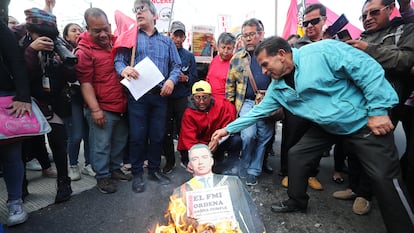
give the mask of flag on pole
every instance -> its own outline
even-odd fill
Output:
[[[117,36],[118,37],[113,47],[114,49],[122,47],[131,48],[135,46],[137,37],[138,28],[133,19],[128,16],[117,10],[115,12],[115,20],[117,28],[114,32],[115,36]]]
[[[282,37],[286,39],[289,35],[294,34],[298,34],[302,37],[304,35],[304,31],[302,27],[301,28],[301,24],[303,20],[302,16],[304,11],[305,4],[305,0],[291,0],[291,1],[287,14],[286,21],[283,32]]]

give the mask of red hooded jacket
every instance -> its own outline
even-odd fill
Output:
[[[180,150],[188,150],[194,145],[200,143],[208,145],[210,141],[212,135],[215,131],[224,127],[236,118],[236,113],[235,106],[226,99],[218,100],[212,100],[210,107],[207,111],[201,111],[196,108],[193,102],[192,98],[188,106],[185,111],[182,120],[181,129],[179,137],[177,149]]]
[[[111,52],[97,45],[87,31],[81,34],[78,40],[78,44],[75,53],[78,58],[78,63],[76,66],[77,79],[82,83],[91,83],[94,89],[97,100],[101,109],[108,111],[122,113],[126,112],[127,98],[122,85],[114,67],[114,60]],[[116,40],[113,37],[113,42]]]

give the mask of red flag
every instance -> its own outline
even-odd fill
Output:
[[[294,34],[296,34],[298,29],[298,20],[297,13],[298,15],[297,1],[295,0],[291,0],[291,1],[287,14],[286,21],[283,32],[282,37],[286,39],[289,35]]]
[[[115,19],[117,26],[117,28],[114,33],[116,36],[118,33],[118,37],[116,41],[113,48],[115,49],[121,47],[131,48],[136,45],[136,43],[138,28],[134,20],[117,10],[115,12]]]
[[[129,29],[130,29],[131,25],[135,24],[135,21],[131,18],[120,11],[116,9],[115,14],[115,23],[117,28],[115,29],[114,34],[114,35],[118,37],[121,34]]]

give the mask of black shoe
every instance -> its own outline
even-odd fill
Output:
[[[267,174],[273,174],[273,168],[266,162],[268,161],[264,161],[263,164],[262,168],[263,172],[265,172]]]
[[[306,207],[304,208],[298,207],[297,205],[289,203],[289,200],[284,200],[286,201],[281,201],[277,203],[273,203],[271,206],[271,211],[275,213],[281,213],[298,212],[302,212],[302,213],[306,212]]]
[[[158,171],[154,172],[148,174],[148,178],[151,180],[156,181],[160,184],[163,185],[167,185],[171,183],[170,179],[166,176],[160,172]]]
[[[68,177],[62,179],[58,179],[57,184],[57,193],[55,199],[55,203],[59,203],[64,202],[70,199],[72,193],[71,184],[71,179]]]
[[[140,175],[134,175],[133,179],[132,180],[132,190],[137,193],[140,193],[145,191],[145,183],[142,174],[138,174]]]
[[[168,174],[172,172],[174,167],[175,167],[175,164],[173,164],[167,163],[163,169],[162,168],[162,173],[167,174]]]

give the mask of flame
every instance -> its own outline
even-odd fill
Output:
[[[192,218],[186,216],[186,212],[187,208],[183,199],[175,196],[170,196],[170,203],[167,211],[165,217],[169,219],[169,222],[167,226],[160,226],[158,223],[155,230],[153,233],[241,233],[241,231],[232,227],[231,221],[225,221],[214,224],[210,223],[204,223],[200,224],[196,219]]]

